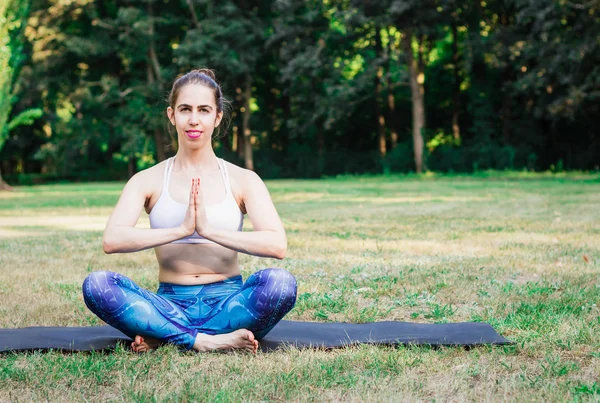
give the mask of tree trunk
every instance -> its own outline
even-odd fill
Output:
[[[156,54],[154,42],[154,27],[152,3],[149,1],[147,8],[149,23],[148,33],[150,38],[148,53],[147,72],[147,78],[150,88],[158,87],[159,92],[162,92],[163,86],[159,62]],[[156,149],[156,155],[158,162],[162,161],[166,159],[166,144],[162,130],[155,128],[153,132],[153,137]]]
[[[411,92],[413,127],[412,134],[416,173],[422,173],[424,164],[423,161],[424,141],[422,132],[425,126],[424,90],[423,85],[424,80],[423,73],[419,71],[418,61],[414,57],[411,44],[412,38],[412,30],[408,29],[404,34],[402,41],[403,47],[406,54]]]
[[[153,11],[152,2],[149,1],[147,8],[149,23],[148,30],[149,38],[148,59],[151,64],[156,79],[161,86],[162,84],[161,69],[155,48],[154,41],[154,30]]]
[[[387,95],[388,103],[389,119],[389,123],[391,130],[391,134],[390,138],[391,146],[390,148],[393,149],[397,146],[398,138],[398,133],[394,123],[395,119],[395,100],[391,83],[389,75],[387,79],[388,80],[387,84],[388,88],[388,97]]]
[[[232,135],[231,148],[232,152],[238,153],[239,149],[239,139],[238,132],[239,130],[237,125],[234,125],[232,129]]]
[[[511,61],[509,56],[510,52],[507,52],[504,63],[505,63],[504,71],[502,75],[502,84],[504,91],[504,96],[502,99],[502,137],[505,143],[510,142],[510,129],[512,118],[511,110],[512,102],[511,94],[512,94],[511,86],[514,76],[511,67]],[[500,22],[502,25],[502,29],[510,32],[511,15],[509,9],[503,9],[500,15]],[[508,44],[506,44],[505,49],[509,48]]]
[[[505,143],[508,143],[510,139],[511,119],[511,96],[510,92],[506,89],[504,96],[502,106],[503,135],[503,139]]]
[[[319,162],[322,169],[322,163],[325,152],[325,140],[323,127],[325,118],[323,118],[321,114],[317,116],[313,123],[315,127],[317,140],[317,147]],[[317,76],[310,80],[311,84],[311,94],[317,98],[314,99],[318,99],[318,95],[316,95],[321,93],[320,89],[314,84],[320,81]]]
[[[130,178],[136,174],[137,172],[137,160],[135,156],[133,155],[132,154],[129,158],[128,163],[128,177]]]
[[[288,93],[289,90],[285,89],[282,89],[282,93],[281,99],[279,105],[281,107],[283,115],[283,122],[288,122],[291,120],[292,116],[291,108],[292,100]],[[278,136],[278,144],[281,149],[285,150],[288,148],[290,135],[289,128],[287,124],[281,124],[285,129],[281,136]]]
[[[383,66],[378,66],[375,79],[375,96],[374,103],[375,115],[377,119],[377,125],[378,143],[380,155],[383,159],[387,153],[386,140],[385,118],[382,112],[380,104],[383,88],[382,80],[384,71]],[[376,57],[379,61],[383,55],[383,51],[380,32],[380,27],[376,25],[375,28],[375,45]]]
[[[425,46],[428,40],[429,42],[429,49],[431,49],[433,43],[430,38],[425,35],[421,35],[419,39],[418,53],[417,76],[417,80],[419,91],[422,96],[423,105],[422,109],[423,121],[423,129],[426,125],[426,111],[424,105],[424,95],[425,91],[424,86],[425,77],[424,75],[426,62],[425,61],[426,57],[425,56],[426,48]]]
[[[12,187],[5,182],[2,176],[2,173],[0,168],[0,191],[12,191],[13,189]]]
[[[239,121],[235,125],[233,129],[233,142],[234,146],[232,147],[237,153],[238,159],[243,160],[245,148],[244,143],[243,127],[241,127]],[[241,104],[240,113],[242,108],[244,108],[245,102],[243,98],[244,94],[242,88],[238,87],[236,89],[236,101],[238,105]],[[237,112],[233,112],[233,118],[237,117]],[[242,119],[243,117],[243,111],[242,113]]]
[[[154,138],[156,149],[156,155],[158,162],[164,161],[166,159],[165,144],[162,131],[159,129],[155,129],[154,132]]]
[[[388,120],[388,125],[390,128],[391,133],[390,138],[390,148],[393,149],[397,146],[398,134],[396,126],[395,105],[395,100],[391,78],[391,74],[390,73],[391,69],[390,65],[391,65],[392,56],[394,49],[389,30],[388,31],[388,38],[390,38],[388,42],[387,70],[388,71],[386,84],[387,88]]]
[[[319,176],[323,174],[325,166],[325,147],[326,149],[323,123],[323,119],[319,118],[316,123],[317,125],[316,129],[317,131],[317,136],[318,158],[318,170]]]
[[[318,153],[319,157],[323,157],[325,152],[325,140],[323,130],[323,125],[320,118],[319,120],[318,118],[316,130],[317,130],[317,139]]]
[[[166,151],[165,153],[166,146],[162,132],[160,129],[156,128],[153,133],[153,138],[155,143],[156,151],[156,155],[158,162],[162,161],[166,159]],[[153,88],[155,84],[155,79],[151,65],[147,62],[147,80],[150,87]]]
[[[503,128],[502,126],[503,139],[505,143],[508,143],[510,139],[511,123],[512,118],[511,113],[512,100],[511,97],[511,84],[514,78],[513,73],[510,67],[511,65],[511,61],[509,56],[507,53],[505,61],[505,66],[502,79],[504,94],[502,104],[502,110],[501,115]],[[508,31],[511,18],[509,10],[505,9],[500,14],[500,20],[504,30]]]
[[[460,82],[459,61],[458,48],[457,25],[453,15],[451,26],[452,32],[452,54],[454,78],[453,101],[452,126],[453,136],[455,140],[460,140],[461,135],[460,132],[459,120],[460,104]]]
[[[252,93],[252,79],[250,74],[246,74],[243,94],[242,129],[243,133],[244,159],[245,169],[254,170],[253,157],[253,153],[251,141],[251,132],[249,123],[251,114],[250,107],[250,101]]]
[[[199,18],[198,20],[197,14],[194,7],[192,0],[186,0],[187,5],[189,10],[191,14],[194,25],[195,26],[199,29],[200,29]]]

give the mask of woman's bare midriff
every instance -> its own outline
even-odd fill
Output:
[[[192,285],[207,284],[221,281],[240,274],[237,258],[237,252],[215,244],[167,244],[154,248],[159,266],[159,282],[185,285]]]

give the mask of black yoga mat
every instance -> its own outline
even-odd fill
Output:
[[[443,346],[474,346],[486,344],[512,344],[500,335],[488,324],[470,322],[442,324],[425,324],[389,321],[359,324],[341,323],[326,323],[282,321],[260,342],[262,351],[268,352],[289,345],[300,349],[307,348],[335,348],[362,343],[391,345],[395,344]],[[117,343],[121,341],[128,343],[132,340],[118,330],[108,326],[96,327],[33,327],[14,329],[0,329],[0,352],[44,350],[81,351],[101,350],[114,348]]]

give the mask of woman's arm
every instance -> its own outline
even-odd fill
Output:
[[[192,234],[194,232],[195,212],[193,205],[193,194],[196,187],[193,183],[190,193],[190,204],[193,208],[189,208],[184,221],[179,227],[159,229],[143,229],[135,227],[146,201],[151,195],[149,186],[152,182],[151,171],[142,171],[132,177],[126,185],[106,225],[103,238],[103,249],[106,254],[133,252],[150,248],[165,244]]]
[[[287,249],[287,238],[281,221],[266,186],[256,173],[244,170],[244,178],[241,182],[243,203],[254,228],[253,232],[244,232],[224,230],[209,226],[202,202],[201,194],[196,195],[196,230],[198,234],[223,246],[236,251],[256,256],[284,259]]]

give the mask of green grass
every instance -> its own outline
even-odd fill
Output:
[[[280,180],[267,183],[288,232],[288,256],[283,262],[246,256],[239,258],[244,277],[264,267],[283,267],[294,273],[300,285],[297,305],[287,318],[292,320],[365,322],[395,320],[431,323],[486,321],[516,344],[472,349],[448,348],[358,346],[332,351],[300,351],[293,349],[254,356],[238,353],[184,354],[169,346],[147,355],[135,355],[122,348],[110,353],[43,353],[9,354],[0,357],[0,401],[64,400],[125,401],[393,401],[405,400],[538,401],[600,401],[600,175],[574,174],[484,173],[472,176],[452,175],[345,177],[316,180]],[[131,277],[143,287],[157,288],[157,270],[153,252],[104,256],[100,244],[103,226],[122,188],[122,182],[21,187],[10,193],[0,193],[0,327],[100,325],[100,321],[87,311],[80,294],[81,281],[93,270],[115,270]],[[148,226],[145,213],[139,225]]]

